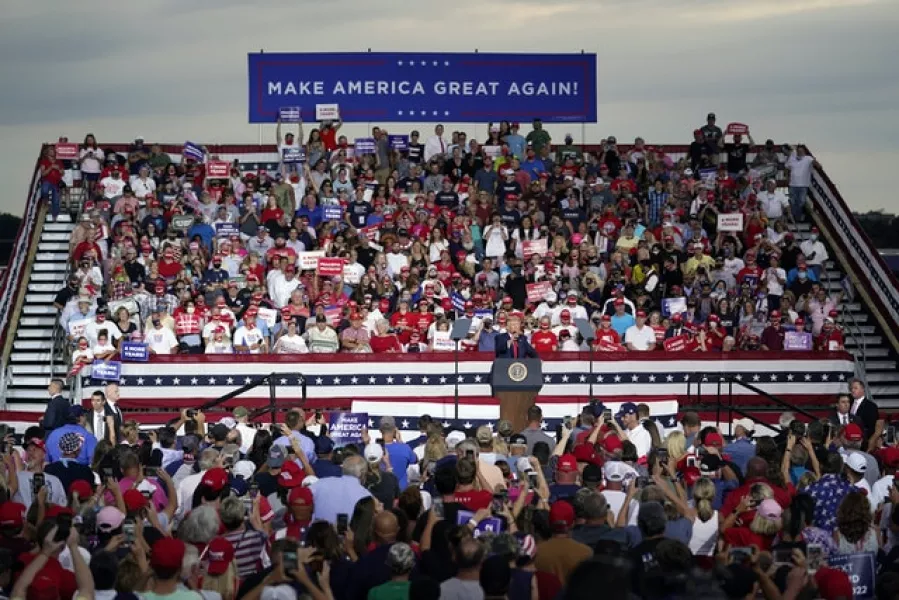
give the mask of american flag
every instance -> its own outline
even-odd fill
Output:
[[[416,429],[418,416],[428,414],[440,421],[467,427],[496,422],[499,416],[498,402],[491,396],[490,379],[492,356],[484,353],[461,353],[456,376],[452,352],[415,355],[330,354],[326,355],[241,355],[240,359],[226,356],[159,356],[149,363],[123,363],[120,404],[125,411],[154,410],[163,415],[177,413],[181,408],[201,406],[261,377],[273,373],[279,407],[301,405],[303,377],[307,388],[306,407],[369,413],[375,426],[380,416],[391,415],[406,428]],[[682,355],[618,353],[596,353],[591,370],[590,353],[557,353],[542,361],[543,386],[537,398],[549,428],[553,427],[565,416],[576,415],[593,395],[615,411],[624,401],[649,403],[653,417],[666,427],[674,426],[677,412],[697,394],[697,374],[708,374],[702,390],[707,403],[717,392],[717,374],[731,374],[753,386],[794,404],[828,405],[835,394],[845,390],[854,368],[848,354],[775,353],[711,354],[686,358]],[[257,387],[221,405],[223,409],[241,405],[252,409],[269,405],[268,385]],[[768,403],[767,399],[739,385],[733,385],[734,404]],[[82,374],[84,403],[104,383]],[[454,390],[458,382],[459,420],[455,421]]]

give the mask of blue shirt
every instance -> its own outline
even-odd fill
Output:
[[[816,482],[806,488],[806,493],[816,501],[813,516],[813,526],[832,533],[836,527],[836,517],[837,509],[845,496],[856,488],[837,474],[825,474]]]
[[[46,453],[48,462],[56,462],[62,458],[59,448],[59,440],[64,434],[72,432],[76,433],[82,437],[84,441],[82,445],[81,450],[75,461],[80,464],[89,466],[97,443],[95,436],[79,425],[71,424],[67,424],[52,431],[45,440]]]
[[[635,324],[635,318],[626,312],[624,315],[613,315],[611,318],[611,326],[620,336],[623,339],[628,328]]]
[[[534,160],[522,161],[520,165],[522,170],[529,174],[532,180],[539,179],[540,174],[546,172],[545,166],[542,160],[535,158]]]
[[[510,153],[514,156],[520,159],[524,157],[525,153],[526,143],[525,137],[518,134],[507,134],[503,140],[508,146]]]
[[[324,215],[323,208],[320,206],[310,209],[304,205],[303,207],[296,211],[296,216],[301,217],[306,216],[309,220],[309,225],[315,228],[323,221]]]
[[[740,469],[741,474],[745,475],[748,463],[750,459],[756,456],[756,449],[754,444],[749,440],[745,438],[740,438],[732,442],[724,447],[724,453],[730,457],[730,461]]]
[[[311,438],[296,431],[291,431],[291,437],[298,441],[301,448],[305,454],[310,464],[314,463],[317,458],[314,442]],[[273,444],[280,445],[287,447],[292,446],[285,436],[281,436],[274,440]]]
[[[196,223],[186,232],[186,239],[191,240],[195,235],[199,235],[208,252],[213,252],[212,241],[215,236],[215,230],[209,225],[205,223]]]
[[[406,443],[396,442],[384,445],[390,459],[390,463],[394,473],[398,480],[401,492],[408,486],[407,469],[411,464],[416,464],[418,460],[412,449]]]
[[[330,460],[319,460],[312,466],[316,476],[320,479],[327,477],[342,477],[342,472],[341,468]]]
[[[371,496],[370,492],[362,486],[358,478],[347,475],[339,477],[329,477],[321,479],[310,487],[313,494],[314,504],[314,510],[312,520],[324,520],[336,525],[337,514],[347,514],[350,518],[354,512],[356,503],[360,500]]]
[[[491,330],[485,330],[481,332],[478,341],[478,352],[495,352],[496,345],[495,340],[498,332]]]

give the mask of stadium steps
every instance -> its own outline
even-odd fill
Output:
[[[870,395],[883,410],[892,411],[899,409],[899,373],[896,356],[883,334],[877,321],[868,311],[857,296],[852,302],[842,303],[839,308],[840,312],[838,323],[843,331],[846,350],[856,358],[859,368],[864,369]],[[823,283],[830,294],[838,294],[841,289],[840,281],[846,276],[837,260],[830,259],[825,264],[826,277],[822,275]],[[811,225],[807,223],[799,223],[795,232],[797,239],[800,243],[809,237]],[[834,254],[830,246],[824,240],[830,256]]]
[[[57,318],[57,311],[53,305],[55,295],[65,284],[68,256],[68,243],[75,226],[68,214],[62,214],[56,222],[45,221],[42,226],[33,268],[27,276],[27,291],[22,311],[17,321],[11,354],[9,358],[7,398],[8,410],[37,410],[41,413],[48,397],[47,386],[52,377],[65,378],[67,372],[65,356],[60,352],[54,352],[52,337]],[[51,368],[51,356],[55,359]]]

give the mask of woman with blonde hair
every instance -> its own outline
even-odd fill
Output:
[[[200,586],[201,590],[216,592],[221,595],[222,600],[234,600],[238,587],[238,575],[235,560],[235,550],[232,544],[224,537],[217,537],[212,540],[203,552],[207,561]]]
[[[665,444],[668,454],[668,459],[671,464],[677,464],[686,454],[686,439],[684,433],[676,430],[669,433],[666,439]]]

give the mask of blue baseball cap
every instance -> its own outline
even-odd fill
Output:
[[[329,438],[325,436],[320,436],[315,438],[314,445],[316,454],[327,454],[333,451],[334,446],[334,442]]]
[[[622,404],[619,410],[618,414],[621,415],[633,414],[637,414],[637,405],[631,402],[627,402]]]

